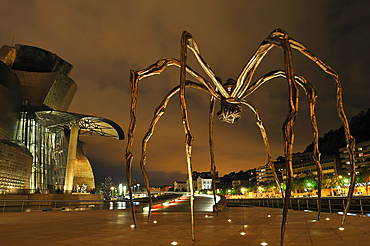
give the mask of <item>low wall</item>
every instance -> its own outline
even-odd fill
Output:
[[[6,207],[6,211],[18,211],[20,208],[22,212],[24,208],[29,208],[32,210],[49,210],[52,208],[70,206],[70,205],[77,206],[85,204],[92,204],[99,205],[101,200],[104,200],[103,195],[99,194],[78,193],[76,194],[34,194],[22,195],[14,194],[0,195],[0,204],[3,208],[3,213]]]
[[[101,194],[78,193],[77,193],[75,194],[27,194],[23,195],[15,194],[0,194],[0,201],[3,200],[104,200],[103,195]]]
[[[221,199],[219,201],[216,205],[213,205],[213,212],[216,212],[216,208],[217,208],[217,212],[221,212],[226,210],[227,208],[227,200],[225,196],[220,196]]]

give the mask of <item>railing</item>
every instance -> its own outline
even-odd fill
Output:
[[[283,200],[280,198],[251,198],[249,199],[228,199],[228,206],[232,207],[233,206],[255,206],[264,207],[279,208],[283,208]],[[324,212],[334,213],[343,212],[346,204],[346,197],[322,197],[321,202],[321,211]],[[290,209],[301,211],[306,210],[314,211],[318,211],[318,198],[291,198],[289,206]],[[349,212],[355,214],[363,216],[370,213],[370,197],[364,196],[359,196],[357,197],[353,197],[350,207]]]
[[[0,200],[0,212],[4,213],[7,212],[21,212],[44,211],[72,210],[91,209],[125,209],[130,207],[130,203],[125,201],[115,200]]]

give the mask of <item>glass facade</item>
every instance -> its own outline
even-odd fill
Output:
[[[51,128],[47,128],[38,123],[35,119],[32,110],[29,110],[27,106],[27,101],[23,101],[23,108],[16,132],[16,139],[24,144],[29,150],[33,156],[32,169],[30,180],[30,188],[31,192],[35,192],[38,190],[43,191],[43,193],[49,193],[55,190],[55,185],[64,185],[64,177],[66,165],[67,153],[64,131],[64,129],[56,127]]]

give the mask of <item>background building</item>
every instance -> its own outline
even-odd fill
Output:
[[[123,132],[118,125],[111,121],[103,118],[77,114],[67,112],[77,89],[77,85],[69,76],[73,66],[55,54],[40,48],[24,45],[16,45],[12,47],[4,45],[0,50],[0,160],[0,193],[39,192],[49,193],[54,192],[57,187],[71,191],[83,186],[87,189],[95,189],[94,175],[90,164],[85,154],[86,144],[78,141],[78,136],[83,134],[113,137],[117,139],[124,139]],[[69,188],[65,188],[67,184]]]

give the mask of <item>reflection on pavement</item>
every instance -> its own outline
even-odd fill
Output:
[[[153,205],[152,210],[152,211],[159,212],[190,212],[190,195],[185,195],[177,199],[167,202],[161,204]],[[213,210],[214,200],[213,195],[195,195],[194,200],[194,208],[195,212],[213,212]],[[216,196],[216,201],[218,202],[220,198],[219,196]]]

